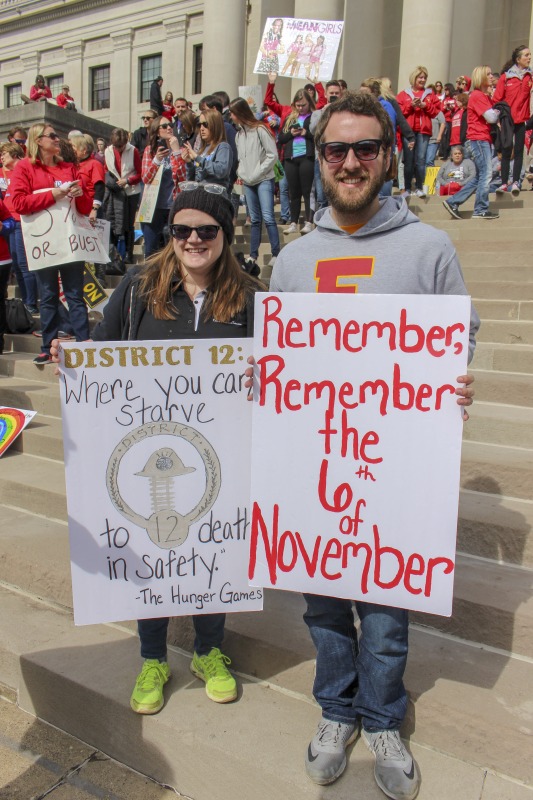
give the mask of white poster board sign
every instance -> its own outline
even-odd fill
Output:
[[[32,410],[17,409],[10,407],[0,407],[0,458],[31,421],[37,412]]]
[[[110,246],[110,236],[111,224],[108,220],[102,219],[95,219],[94,222],[94,229],[100,237],[105,252],[109,254]],[[86,259],[93,263],[100,263],[91,259],[90,259]]]
[[[31,215],[21,215],[21,223],[29,270],[33,271],[45,268],[66,265],[75,261],[89,261],[93,263],[108,263],[110,259],[99,235],[92,226],[87,217],[78,213],[74,199],[63,198],[47,209]]]
[[[353,599],[445,615],[451,614],[458,506],[462,416],[455,392],[457,377],[467,372],[470,297],[433,296],[289,294],[256,295],[255,344],[258,377],[253,418],[252,493],[253,506],[249,576],[251,584]]]
[[[148,223],[152,221],[153,216],[156,206],[159,193],[163,171],[161,165],[158,169],[152,181],[149,183],[144,184],[142,197],[139,209],[138,216],[139,222],[144,223],[142,222]]]
[[[343,21],[331,21],[295,18],[277,18],[269,17],[266,22],[253,73],[264,74],[275,72],[281,77],[300,78],[313,83],[330,80],[333,76],[336,58],[344,25]]]
[[[263,97],[264,93],[260,84],[244,86],[239,86],[239,96],[246,100],[253,114],[256,115],[261,112],[263,105]]]
[[[243,381],[251,339],[215,340],[66,344],[62,347],[60,380],[75,622],[81,624],[166,616],[258,610],[262,608],[262,590],[247,586],[250,474],[251,403],[247,401]]]

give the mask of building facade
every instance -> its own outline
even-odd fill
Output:
[[[420,63],[428,66],[430,80],[453,81],[479,64],[489,64],[497,71],[518,44],[531,44],[533,0],[202,0],[164,0],[152,8],[139,0],[0,0],[0,110],[18,106],[22,94],[28,94],[37,74],[44,74],[55,96],[66,82],[80,110],[100,121],[129,129],[137,128],[141,112],[146,109],[150,83],[160,74],[164,79],[162,90],[197,101],[202,95],[222,88],[235,97],[239,86],[265,82],[266,78],[252,73],[266,17],[286,16],[346,21],[335,76],[344,78],[353,88],[370,75],[389,75],[395,88],[402,89],[412,68]],[[276,87],[280,100],[285,103],[303,82],[281,77]]]

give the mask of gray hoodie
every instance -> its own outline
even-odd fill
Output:
[[[343,266],[344,277],[339,277],[337,285],[357,283],[357,293],[386,294],[429,294],[468,295],[455,249],[447,234],[421,222],[408,208],[404,200],[397,197],[381,198],[379,211],[362,227],[352,234],[348,234],[335,223],[328,207],[315,213],[316,230],[287,245],[277,257],[270,284],[270,290],[274,292],[317,292],[316,269],[319,261],[332,261],[338,266],[338,259],[354,259],[354,266]],[[472,305],[470,327],[469,362],[474,354],[475,335],[479,327],[479,317]]]

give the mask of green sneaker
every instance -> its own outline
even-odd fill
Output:
[[[236,681],[227,668],[227,665],[231,663],[230,658],[222,654],[219,648],[212,648],[209,654],[204,656],[198,656],[195,652],[190,666],[191,672],[197,677],[206,683],[206,693],[209,698],[215,702],[220,703],[227,703],[237,699],[237,688]]]
[[[164,684],[168,681],[171,676],[169,666],[167,662],[160,662],[156,659],[145,659],[142,669],[136,680],[135,686],[130,701],[130,706],[136,713],[143,714],[155,714],[162,708],[164,703],[163,690]]]

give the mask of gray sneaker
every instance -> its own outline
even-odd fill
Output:
[[[363,737],[369,749],[374,755],[376,761],[374,771],[375,779],[380,789],[390,798],[394,800],[414,800],[419,791],[420,781],[417,768],[412,757],[403,744],[398,731],[392,730],[386,730],[375,732],[368,732],[363,730]]]
[[[317,732],[308,747],[305,760],[306,771],[312,781],[320,785],[326,785],[335,781],[343,772],[347,763],[345,751],[348,745],[355,741],[358,733],[358,727],[357,723],[349,724],[332,721],[322,718],[318,726]]]

